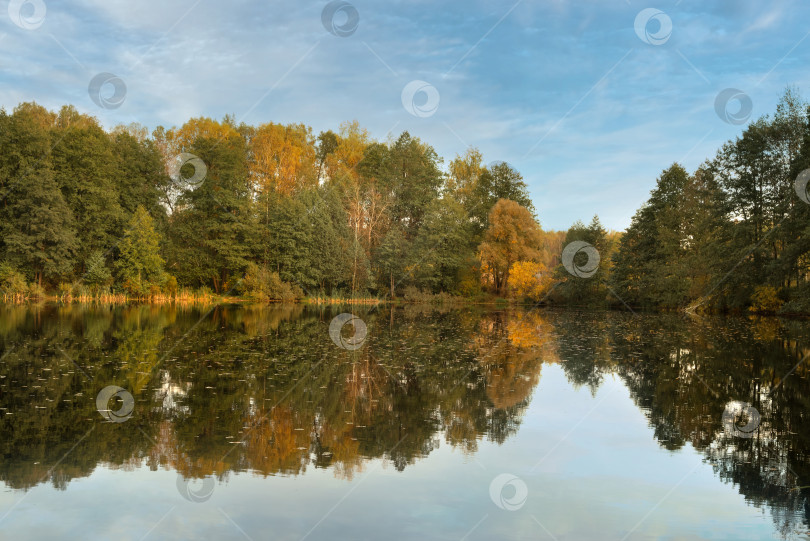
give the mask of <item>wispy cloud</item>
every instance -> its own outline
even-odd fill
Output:
[[[108,126],[136,121],[150,127],[180,124],[192,116],[246,115],[246,122],[304,122],[317,131],[337,127],[342,121],[356,119],[380,139],[394,124],[429,142],[447,159],[465,151],[465,144],[479,146],[488,161],[504,159],[520,169],[529,184],[545,228],[562,228],[598,213],[608,227],[623,229],[663,168],[686,155],[685,166],[694,170],[723,140],[735,136],[741,128],[722,123],[713,112],[714,97],[726,87],[740,88],[752,96],[755,116],[772,111],[781,90],[790,83],[808,89],[810,41],[800,42],[807,30],[785,22],[807,18],[810,7],[799,0],[787,0],[764,5],[751,0],[704,3],[696,0],[662,2],[659,7],[672,20],[673,32],[664,45],[652,46],[639,39],[634,29],[635,16],[648,5],[635,2],[568,1],[492,3],[481,0],[437,4],[429,1],[353,2],[361,18],[356,33],[343,39],[327,32],[320,18],[326,2],[236,2],[83,0],[67,4],[49,1],[46,20],[37,30],[24,30],[0,13],[0,104],[8,109],[22,101],[35,100],[53,109],[70,102]],[[86,94],[89,81],[98,72],[112,72],[127,82],[127,99],[119,109],[99,110]],[[400,91],[415,78],[433,84],[442,96],[438,112],[429,118],[416,118],[402,108]],[[548,133],[533,153],[526,152]],[[607,73],[628,52],[626,59]]]

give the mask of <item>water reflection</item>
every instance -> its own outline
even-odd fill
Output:
[[[734,483],[752,505],[769,507],[782,535],[809,528],[810,523],[807,409],[810,401],[808,363],[799,363],[809,352],[810,326],[807,322],[613,314],[435,309],[415,306],[354,311],[368,327],[361,348],[340,348],[329,334],[330,321],[342,311],[330,308],[248,306],[210,308],[138,306],[118,307],[46,306],[37,308],[9,307],[0,311],[0,339],[4,353],[0,362],[0,479],[13,489],[25,489],[47,482],[64,489],[71,479],[88,476],[99,464],[111,469],[166,468],[180,472],[179,488],[192,500],[203,501],[214,487],[202,479],[225,479],[231,471],[248,471],[261,475],[302,475],[310,468],[329,469],[338,478],[352,479],[370,458],[383,458],[402,471],[443,444],[474,454],[482,438],[501,443],[519,430],[524,413],[540,381],[543,364],[559,364],[573,385],[596,391],[606,377],[620,377],[647,418],[661,447],[674,452],[689,444],[703,453],[721,481]],[[108,422],[96,407],[97,393],[111,384],[127,390],[134,398],[133,415],[123,422]],[[750,404],[761,415],[751,437],[740,437],[723,425],[723,413],[732,400]]]

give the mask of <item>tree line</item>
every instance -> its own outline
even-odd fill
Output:
[[[565,232],[542,231],[522,175],[506,162],[487,163],[474,147],[446,163],[431,146],[406,132],[381,143],[354,121],[316,135],[304,124],[238,124],[232,119],[193,118],[178,128],[149,130],[136,124],[105,131],[95,119],[67,106],[54,113],[34,103],[22,103],[10,114],[0,109],[0,285],[5,299],[40,297],[47,291],[69,298],[95,298],[106,295],[142,298],[216,293],[284,300],[306,297],[367,297],[433,300],[451,295],[475,299],[501,297],[545,303],[633,308],[810,313],[808,193],[796,180],[810,165],[810,116],[807,104],[795,89],[787,88],[774,113],[757,119],[691,174],[677,162],[661,173],[648,201],[637,211],[625,233],[607,231],[596,216],[586,225],[578,220]],[[575,242],[590,246],[565,261],[565,249]]]
[[[605,262],[592,278],[581,278],[565,273],[565,298],[630,307],[738,312],[745,310],[791,314],[810,313],[810,283],[807,279],[810,261],[810,210],[806,181],[801,173],[810,167],[810,109],[796,90],[789,87],[780,98],[774,115],[766,115],[750,123],[738,137],[724,144],[713,158],[708,159],[691,174],[677,162],[662,172],[646,203],[636,212],[628,229],[618,237],[611,238],[593,224],[588,228],[577,225],[567,232],[566,243],[581,238],[596,247]]]
[[[237,125],[230,116],[220,120],[193,118],[180,127],[149,131],[140,125],[120,126],[106,132],[95,119],[68,105],[53,113],[34,103],[22,103],[10,114],[0,110],[0,285],[6,298],[42,296],[46,291],[76,298],[120,294],[141,299],[193,290],[287,300],[307,295],[349,297],[451,294],[477,296],[487,289],[505,295],[511,266],[518,260],[538,260],[542,254],[542,235],[525,182],[517,171],[503,161],[485,165],[481,153],[473,148],[450,162],[446,173],[434,148],[406,132],[385,142],[375,141],[355,122],[315,135],[303,124]]]
[[[552,234],[545,234],[545,247],[555,247],[556,267],[543,274],[523,273],[522,287],[512,288],[513,293],[531,292],[529,297],[559,304],[640,309],[794,314],[810,314],[810,195],[808,191],[810,160],[810,109],[796,89],[786,88],[774,112],[750,123],[739,136],[723,145],[713,158],[707,159],[691,174],[678,162],[662,171],[648,200],[638,209],[625,232],[607,232],[596,215],[587,226],[578,220],[565,232],[563,240],[556,245]],[[566,268],[565,249],[579,242],[594,250],[578,250]]]

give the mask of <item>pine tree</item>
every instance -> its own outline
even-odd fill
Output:
[[[684,189],[690,177],[680,164],[673,164],[660,175],[648,201],[635,214],[628,229],[621,238],[617,252],[613,257],[614,267],[612,281],[614,291],[627,303],[633,305],[664,305],[671,306],[684,303],[688,287],[684,259],[685,226],[689,218],[682,215],[681,206]]]
[[[560,281],[558,286],[554,289],[553,298],[570,304],[585,305],[603,304],[607,297],[607,282],[608,276],[607,269],[612,247],[608,239],[607,234],[598,217],[594,216],[590,224],[586,227],[579,219],[567,230],[562,249],[576,241],[585,242],[595,249],[599,259],[599,265],[583,277],[574,275],[565,267],[562,261],[555,270],[554,275]],[[591,259],[594,255],[579,251],[574,256],[573,263],[575,267],[583,268],[587,265],[595,263]]]

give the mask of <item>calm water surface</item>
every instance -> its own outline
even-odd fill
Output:
[[[547,539],[556,541],[586,539],[810,539],[810,376],[803,360],[810,351],[810,322],[581,312],[460,310],[417,307],[354,310],[368,330],[355,335],[351,323],[330,336],[330,322],[347,309],[291,307],[182,308],[145,306],[0,308],[0,539],[279,539]]]

